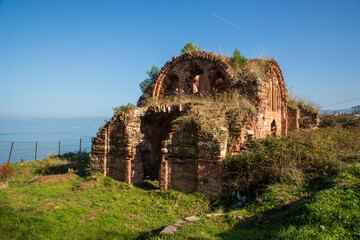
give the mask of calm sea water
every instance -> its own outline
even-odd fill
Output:
[[[49,155],[59,153],[59,142],[60,144],[60,153],[73,152],[79,152],[80,148],[80,138],[81,140],[81,152],[91,152],[91,138],[95,137],[98,131],[99,126],[103,125],[103,118],[90,118],[88,119],[47,119],[14,121],[0,121],[0,164],[5,163],[9,156],[11,147],[14,142],[10,160],[13,163],[19,162],[20,160],[31,161],[35,160],[35,152],[36,154],[36,159],[42,159]],[[36,150],[36,142],[37,144],[37,153]]]

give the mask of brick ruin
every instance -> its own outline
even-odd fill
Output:
[[[257,138],[263,138],[269,135],[281,135],[291,131],[316,127],[318,122],[317,113],[300,108],[288,107],[288,94],[281,69],[275,60],[248,59],[247,67],[235,69],[230,65],[230,58],[206,52],[190,52],[173,58],[171,62],[167,62],[153,83],[139,99],[137,108],[129,110],[113,117],[105,126],[100,128],[97,137],[93,139],[91,158],[91,170],[130,183],[141,183],[147,178],[158,179],[162,190],[173,189],[188,191],[198,191],[208,195],[222,195],[227,191],[223,180],[224,170],[221,164],[227,154],[239,153],[241,147],[248,139]],[[200,105],[189,102],[185,103],[167,103],[165,99],[180,93],[207,97],[231,90],[236,90],[240,97],[247,99],[257,111],[230,111],[214,108],[216,119],[224,119],[215,123],[216,129],[208,127],[195,121],[183,121],[184,116],[188,116],[190,112],[196,112]],[[149,105],[149,99],[156,103]],[[211,111],[212,106],[205,106]]]

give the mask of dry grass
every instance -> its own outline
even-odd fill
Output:
[[[148,106],[163,104],[174,105],[189,105],[189,110],[174,121],[181,123],[185,123],[194,122],[204,130],[210,133],[217,133],[220,126],[228,125],[226,116],[230,114],[241,113],[256,112],[255,108],[251,102],[245,98],[241,96],[237,90],[232,90],[234,91],[217,93],[210,96],[205,96],[201,94],[197,94],[189,95],[181,92],[170,97],[165,97],[162,101],[157,101],[153,99],[147,99]]]
[[[301,97],[294,93],[290,91],[289,93],[289,97],[288,106],[289,106],[295,109],[301,108],[308,111],[315,113],[319,111],[321,107],[320,105],[302,97]]]

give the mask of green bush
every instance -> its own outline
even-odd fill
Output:
[[[130,103],[126,104],[128,105],[121,105],[117,107],[115,107],[113,108],[114,114],[114,116],[116,116],[122,112],[128,111],[128,110],[136,108],[136,106]]]
[[[309,176],[321,176],[338,172],[343,168],[346,162],[359,156],[360,148],[360,129],[354,130],[338,128],[325,128],[325,129],[295,133],[291,133],[287,136],[281,138],[270,136],[265,139],[253,140],[246,142],[243,153],[227,157],[224,162],[228,174],[227,178],[232,188],[242,192],[252,194],[262,189],[266,185],[284,181],[293,183],[297,185],[302,185]]]
[[[319,127],[323,128],[328,127],[336,127],[349,128],[353,128],[360,127],[360,117],[357,116],[353,114],[349,115],[324,115],[320,117],[321,123],[320,121]]]
[[[240,51],[237,50],[237,48],[235,48],[233,55],[232,59],[231,57],[230,63],[234,68],[241,67],[245,67],[247,64],[247,59],[243,56],[242,56]]]
[[[185,44],[183,48],[182,50],[181,48],[181,53],[184,54],[188,52],[197,51],[201,51],[201,48],[199,46],[195,45],[191,42],[189,42]]]
[[[157,77],[160,72],[160,70],[157,66],[153,65],[150,71],[147,71],[146,73],[148,76],[148,78],[144,79],[139,85],[142,92],[143,94],[147,88],[155,81]]]

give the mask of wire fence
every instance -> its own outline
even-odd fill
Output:
[[[50,155],[59,155],[64,153],[73,152],[80,152],[91,153],[91,141],[92,137],[86,137],[88,136],[77,139],[65,139],[58,141],[40,142],[26,142],[16,141],[12,142],[8,141],[0,141],[0,165],[4,164],[9,158],[11,163],[16,163],[24,160],[28,161],[32,161],[45,158]]]

